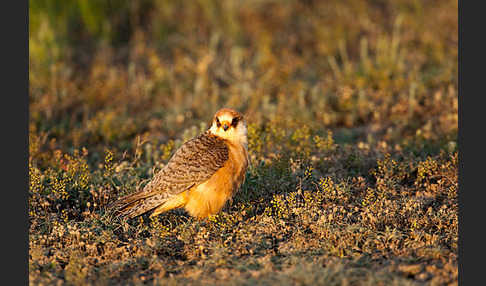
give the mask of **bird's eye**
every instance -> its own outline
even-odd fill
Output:
[[[237,123],[238,125],[239,119],[240,118],[236,117],[232,119],[232,121],[231,125],[235,127],[236,127]]]
[[[218,128],[219,126],[220,128],[221,124],[218,117],[216,117],[216,122]]]

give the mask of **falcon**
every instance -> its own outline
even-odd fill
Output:
[[[169,161],[142,190],[118,199],[114,204],[119,215],[132,218],[153,210],[150,216],[152,217],[176,208],[184,208],[191,216],[201,219],[218,213],[237,191],[245,179],[245,175],[248,165],[247,134],[246,122],[242,114],[235,110],[227,108],[222,108],[214,114],[210,128],[207,131],[184,143],[173,155]]]

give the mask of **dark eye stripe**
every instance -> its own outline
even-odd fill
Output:
[[[233,119],[231,125],[235,127],[236,127],[237,123],[238,125],[239,119],[240,118],[236,117],[234,118]]]
[[[219,126],[220,128],[221,124],[218,117],[216,117],[216,122],[218,128]]]

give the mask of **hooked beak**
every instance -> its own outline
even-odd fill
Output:
[[[222,126],[224,131],[228,130],[228,129],[230,126],[229,122],[225,120],[226,121],[221,121],[221,128]]]

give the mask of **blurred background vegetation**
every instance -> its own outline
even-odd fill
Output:
[[[258,126],[273,125],[288,128],[292,125],[307,125],[313,130],[333,130],[338,142],[350,142],[382,140],[422,149],[426,147],[439,148],[455,143],[457,132],[457,33],[457,1],[360,1],[267,0],[231,1],[200,0],[191,2],[150,0],[136,1],[72,1],[50,0],[29,2],[29,31],[30,133],[56,139],[56,146],[63,149],[99,144],[122,148],[130,147],[136,135],[145,134],[146,139],[161,142],[182,135],[183,130],[207,121],[218,108],[225,106],[237,108],[248,115],[249,122]]]

